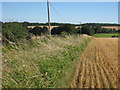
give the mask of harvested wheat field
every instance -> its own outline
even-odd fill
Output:
[[[118,57],[118,39],[116,38],[93,38],[93,39],[89,44],[85,51],[80,59],[81,59],[81,61],[78,66],[77,68],[78,68],[76,72],[75,80],[74,81],[74,86],[72,83],[72,87],[85,88],[118,88]]]

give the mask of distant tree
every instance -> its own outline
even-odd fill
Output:
[[[115,29],[112,30],[113,33],[117,33],[117,30]]]
[[[99,32],[101,29],[101,25],[97,25],[99,24],[95,25],[93,29],[95,30],[95,33],[99,33]]]
[[[51,32],[52,35],[59,35],[62,31],[63,30],[59,28],[61,27],[56,27],[52,29]]]
[[[37,26],[33,28],[30,32],[34,34],[36,36],[40,36],[42,32],[43,29],[40,27]]]
[[[119,28],[118,33],[120,33],[120,29]]]
[[[66,32],[70,34],[74,34],[77,33],[77,32],[74,25],[68,24],[64,25],[63,25],[59,28],[63,30],[62,31]]]
[[[111,29],[103,28],[97,33],[116,33],[119,32],[115,29]]]
[[[45,27],[42,28],[37,26],[32,29],[29,29],[29,32],[33,34],[37,37],[37,36],[44,35],[48,34],[48,29],[49,28]]]
[[[29,22],[25,22],[27,21],[23,22],[23,27],[25,27],[29,26]]]
[[[87,34],[92,36],[92,34],[93,36],[95,32],[94,29],[93,29],[88,25],[83,25],[82,30],[81,29],[82,34]]]
[[[94,29],[90,29],[89,34],[87,35],[93,36],[95,34],[95,30]]]
[[[45,35],[49,34],[48,33],[48,28],[47,27],[43,27],[42,32],[41,33]]]
[[[57,34],[61,34],[61,32],[64,32],[65,34],[65,32],[69,34],[73,34],[77,33],[77,30],[76,30],[74,25],[68,24],[64,24],[66,25],[62,25],[58,27],[52,29],[52,32],[50,32],[54,35]]]
[[[76,31],[78,34],[81,34],[81,28],[77,28]]]

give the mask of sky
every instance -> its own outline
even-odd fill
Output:
[[[118,22],[120,25],[120,1],[118,4]]]
[[[82,22],[80,23],[118,23],[118,2],[50,2],[50,16],[51,22],[68,23],[74,23],[74,24]],[[47,3],[45,2],[2,2],[2,21],[4,22],[15,21],[24,22],[22,21],[35,22],[46,23],[48,19],[47,18]]]
[[[116,2],[120,1],[120,0],[50,0],[48,1],[55,2]],[[3,2],[45,2],[47,0],[0,0]]]

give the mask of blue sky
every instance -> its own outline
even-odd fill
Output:
[[[116,2],[51,2],[52,6],[50,4],[50,12],[51,22],[57,22],[74,23],[80,23],[78,22],[87,23],[118,23],[118,3]],[[35,22],[39,22],[43,23],[47,22],[47,6],[46,2],[3,2],[2,5],[2,21],[6,22],[11,21],[18,21],[23,22],[21,21]],[[54,7],[60,15],[57,14],[53,8]]]
[[[120,25],[120,1],[118,4],[118,22]]]

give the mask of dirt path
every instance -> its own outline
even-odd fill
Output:
[[[85,88],[117,88],[118,86],[118,39],[116,38],[94,38],[89,44],[85,51],[80,59],[81,61],[78,66],[78,70],[77,68],[74,84],[72,87]]]

